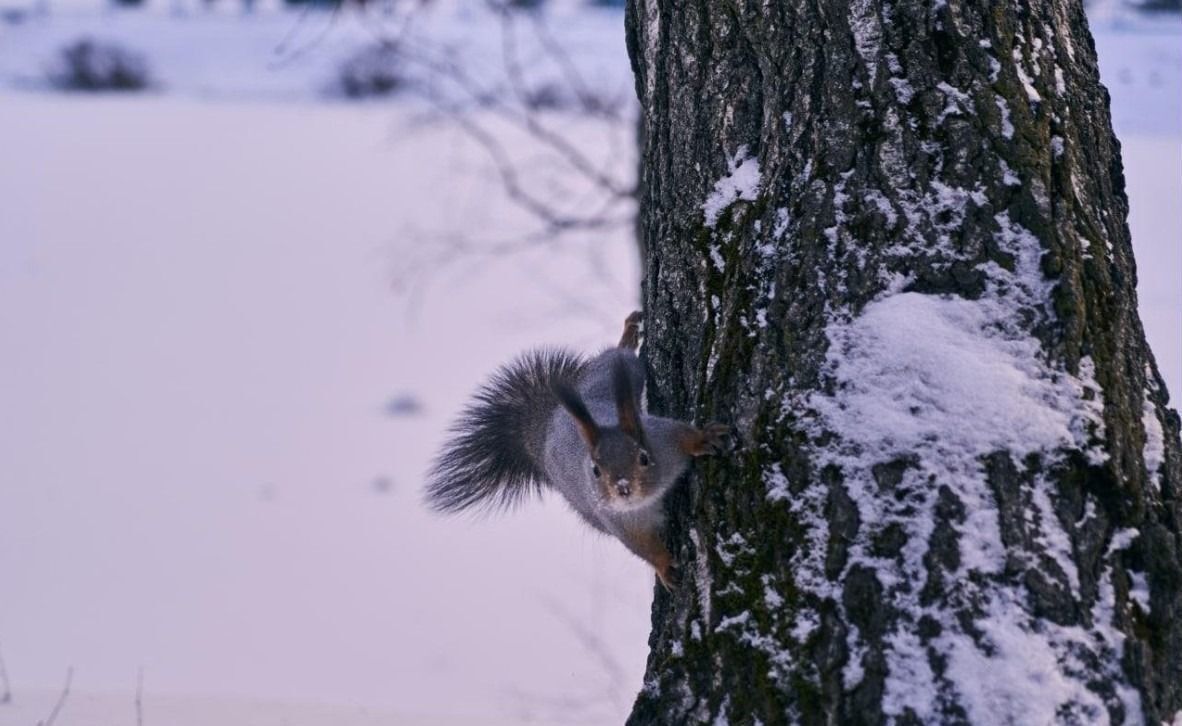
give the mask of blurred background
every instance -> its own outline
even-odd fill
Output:
[[[564,344],[591,352],[618,337],[621,321],[638,303],[637,255],[633,236],[636,102],[624,42],[622,2],[572,0],[323,2],[319,0],[0,0],[0,724],[141,724],[619,724],[641,686],[653,579],[650,568],[586,528],[554,498],[500,518],[437,518],[421,506],[422,478],[451,418],[494,367],[531,345]],[[1182,393],[1182,20],[1178,2],[1110,1],[1088,6],[1126,167],[1142,318],[1173,396]]]

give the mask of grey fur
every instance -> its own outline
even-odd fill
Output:
[[[633,351],[625,348],[610,348],[584,364],[566,351],[542,351],[531,353],[501,371],[480,393],[453,429],[454,435],[438,460],[427,492],[432,506],[447,512],[477,507],[494,508],[509,506],[547,485],[557,490],[590,526],[616,537],[635,550],[630,532],[657,530],[663,521],[662,497],[687,468],[689,458],[677,445],[678,436],[690,426],[683,422],[639,413],[645,441],[632,444],[645,446],[655,480],[642,496],[623,502],[610,500],[592,472],[592,455],[571,414],[559,405],[554,388],[569,385],[605,437],[620,437],[617,398],[619,369],[623,369],[638,412],[644,385],[644,367]]]
[[[427,499],[430,506],[439,511],[453,512],[473,508],[493,510],[510,508],[535,492],[540,492],[545,482],[540,464],[547,435],[546,426],[558,404],[551,389],[557,384],[574,384],[584,366],[580,356],[569,351],[557,349],[540,349],[526,354],[499,370],[487,384],[478,391],[472,404],[467,407],[451,430],[452,436],[437,459],[429,476]]]

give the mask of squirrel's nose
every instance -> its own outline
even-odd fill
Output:
[[[627,479],[622,478],[617,480],[616,487],[617,491],[620,496],[629,496],[631,491],[630,484]]]

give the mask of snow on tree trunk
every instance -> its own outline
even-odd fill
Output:
[[[733,456],[700,464],[691,483],[672,498],[668,538],[685,575],[673,595],[657,590],[646,680],[632,713],[632,723],[1160,723],[1182,710],[1182,457],[1179,428],[1136,312],[1135,273],[1120,155],[1080,0],[1014,3],[898,0],[795,2],[631,0],[626,29],[643,111],[642,220],[650,409],[664,414],[734,421],[742,441]]]

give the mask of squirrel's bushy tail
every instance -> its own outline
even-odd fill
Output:
[[[434,510],[450,512],[473,508],[497,509],[511,507],[533,492],[540,492],[544,484],[541,460],[548,423],[558,403],[553,392],[555,383],[574,385],[584,364],[578,355],[561,349],[542,349],[527,353],[498,371],[489,383],[482,387],[451,429],[451,436],[436,461],[429,478],[426,500]]]

